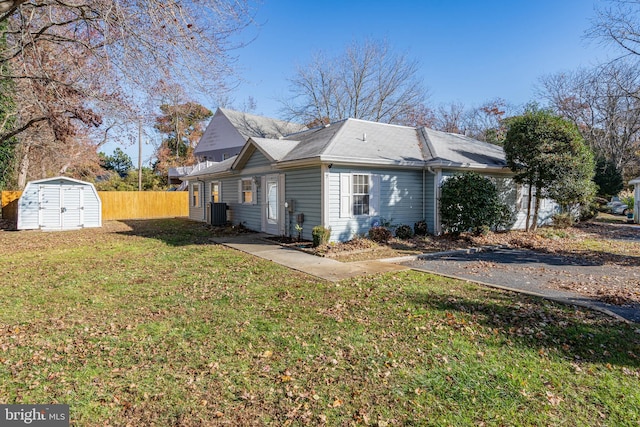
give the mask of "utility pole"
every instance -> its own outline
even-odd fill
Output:
[[[142,191],[142,135],[142,127],[141,122],[142,120],[139,116],[138,121],[138,157],[138,191]]]

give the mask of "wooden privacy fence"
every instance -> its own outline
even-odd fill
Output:
[[[1,191],[1,198],[2,218],[10,221],[17,224],[18,200],[22,192],[20,191]]]
[[[147,192],[127,191],[113,191],[103,192],[99,191],[98,193],[102,202],[102,220],[109,220],[132,219],[147,219],[188,216],[189,212],[188,203],[188,192],[184,191],[151,191]]]
[[[102,221],[109,220],[138,219],[149,219],[188,216],[188,191],[147,191],[143,192],[131,191],[98,191],[99,196],[102,202]],[[18,200],[22,192],[18,191],[2,191],[2,217],[13,222],[17,222]]]

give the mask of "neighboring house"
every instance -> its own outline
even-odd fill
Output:
[[[521,211],[526,207],[507,167],[503,151],[500,147],[463,136],[422,128],[407,127],[352,119],[347,119],[330,125],[307,130],[279,139],[250,137],[237,155],[218,164],[190,174],[190,218],[202,221],[207,219],[206,202],[219,202],[228,204],[230,220],[236,224],[241,223],[250,229],[276,235],[297,235],[296,224],[303,227],[302,238],[311,239],[312,228],[317,225],[331,227],[331,241],[346,241],[357,235],[365,235],[371,227],[389,221],[395,225],[426,221],[430,232],[439,234],[441,230],[438,205],[440,186],[447,178],[460,171],[475,171],[494,178],[506,201]],[[541,205],[541,222],[548,221],[553,208]],[[522,226],[525,213],[519,212],[517,226]]]
[[[635,223],[640,223],[640,177],[637,177],[629,182],[629,185],[634,185],[634,196],[633,217]]]
[[[307,128],[301,125],[223,108],[218,108],[209,123],[193,153],[199,161],[198,165],[173,168],[169,169],[169,184],[181,184],[177,190],[184,190],[188,184],[187,175],[237,155],[250,137],[279,138],[305,129]]]
[[[176,191],[181,191],[186,190],[189,182],[182,179],[186,179],[186,176],[193,172],[212,166],[216,162],[210,161],[202,161],[195,165],[189,166],[182,166],[173,168],[169,168],[168,173],[168,185],[177,185]]]
[[[212,161],[219,162],[237,155],[250,137],[274,138],[274,139],[306,129],[304,126],[283,121],[227,109],[218,108],[210,121],[194,151],[194,155],[201,161]]]

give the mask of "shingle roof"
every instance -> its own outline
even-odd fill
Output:
[[[288,153],[294,148],[298,145],[299,141],[291,140],[277,139],[257,138],[258,137],[249,139],[274,161],[279,161]]]
[[[281,160],[289,161],[318,157],[324,160],[356,160],[360,162],[403,164],[414,162],[423,162],[423,155],[416,128],[372,122],[356,119],[347,119],[327,126],[289,136],[301,142]]]
[[[427,149],[430,154],[425,160],[430,163],[435,163],[461,165],[482,165],[490,167],[506,167],[506,162],[504,152],[502,148],[496,145],[476,140],[463,135],[448,133],[427,128],[421,129],[427,144]]]
[[[222,108],[218,109],[224,114],[243,137],[246,140],[251,137],[270,138],[274,139],[306,129],[304,125],[297,124],[275,119],[269,118],[247,113]]]
[[[501,147],[464,136],[425,128],[417,128],[373,122],[356,119],[346,119],[329,125],[306,130],[290,135],[282,139],[255,137],[250,138],[248,144],[252,144],[275,162],[281,163],[315,159],[319,162],[347,162],[383,165],[406,165],[417,166],[434,165],[489,168],[500,169],[506,167],[504,152]],[[249,156],[252,151],[246,151],[249,146],[245,146],[239,157],[234,157],[190,176],[213,174],[229,170],[232,166],[242,168],[244,155]]]

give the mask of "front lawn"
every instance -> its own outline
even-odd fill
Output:
[[[0,319],[0,403],[69,403],[73,425],[306,425],[636,425],[640,422],[640,326],[625,324],[596,313],[416,272],[406,272],[328,283],[212,243],[206,226],[182,220],[106,223],[104,229],[57,233],[0,231],[1,302]]]

